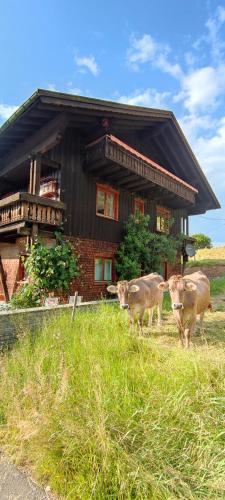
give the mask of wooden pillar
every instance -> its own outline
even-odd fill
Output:
[[[39,195],[40,189],[41,168],[41,155],[37,155],[35,156],[31,156],[30,161],[30,173],[29,188],[29,192],[30,194]]]
[[[9,300],[9,294],[7,285],[6,280],[6,278],[2,262],[1,255],[0,257],[0,276],[2,283],[3,290],[5,298],[5,301],[8,302]]]
[[[187,215],[186,220],[186,235],[189,235],[189,219]]]
[[[38,196],[40,192],[40,187],[41,169],[41,156],[39,155],[37,155],[34,160],[34,164],[33,186],[33,194]]]
[[[30,171],[29,186],[29,191],[27,191],[31,194],[32,194],[33,186],[33,174],[34,158],[32,157],[30,157]]]

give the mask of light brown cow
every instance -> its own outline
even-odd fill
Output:
[[[153,314],[153,309],[156,305],[158,309],[158,325],[161,326],[161,316],[163,297],[163,291],[159,290],[158,284],[163,282],[163,278],[157,273],[150,273],[152,274],[128,281],[119,281],[116,286],[112,285],[108,286],[107,289],[110,293],[117,294],[120,302],[120,308],[128,310],[130,321],[130,326],[134,326],[134,322],[136,314],[139,314],[139,318],[138,323],[141,331],[142,331],[143,319],[146,308],[149,312],[149,317],[148,326],[152,326]]]
[[[160,290],[169,290],[171,298],[171,304],[174,316],[175,317],[179,332],[181,345],[185,343],[185,347],[189,348],[191,337],[195,328],[197,314],[200,315],[200,330],[203,334],[203,320],[204,314],[207,309],[211,309],[210,294],[210,284],[208,278],[200,271],[185,276],[177,275],[171,276],[167,282],[160,283],[158,286]]]

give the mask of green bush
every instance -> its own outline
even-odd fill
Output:
[[[78,269],[77,257],[71,244],[67,241],[63,240],[60,234],[56,234],[56,241],[55,245],[48,247],[39,240],[35,241],[30,250],[30,254],[25,263],[25,268],[31,281],[41,292],[46,293],[58,290],[68,290],[72,279],[79,274]]]
[[[202,233],[195,233],[197,234],[193,234],[192,237],[195,238],[195,247],[196,249],[211,248],[212,246],[212,242],[210,237]]]
[[[38,288],[33,284],[26,283],[26,284],[15,293],[11,299],[10,303],[11,307],[16,309],[27,308],[37,307],[41,305],[41,294]]]
[[[123,238],[116,256],[116,268],[119,279],[125,279],[129,280],[152,272],[162,272],[162,262],[167,261],[171,263],[175,263],[177,251],[180,245],[180,241],[168,235],[162,235],[150,232],[149,227],[149,216],[140,213],[131,216],[125,224]]]

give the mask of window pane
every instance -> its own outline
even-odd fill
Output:
[[[106,215],[113,218],[114,216],[114,199],[115,199],[113,194],[111,193],[107,193],[106,196],[106,210],[105,215]]]
[[[157,231],[160,231],[161,229],[161,221],[160,216],[157,216]]]
[[[105,209],[105,193],[102,191],[98,189],[97,194],[97,213],[100,214],[104,215]]]
[[[144,214],[144,202],[145,201],[136,199],[135,202],[134,207],[134,211],[135,213],[139,213]]]
[[[95,261],[95,281],[102,281],[103,262],[102,258],[96,258]]]
[[[104,281],[111,281],[112,279],[112,260],[110,259],[105,259],[104,264]]]

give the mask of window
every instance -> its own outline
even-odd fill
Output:
[[[110,187],[105,185],[97,184],[96,210],[96,214],[100,216],[118,220],[118,201],[119,195],[118,191],[115,190]]]
[[[98,257],[96,258],[95,259],[95,281],[104,281],[109,282],[107,281],[112,281],[112,259],[103,257]]]
[[[144,200],[143,200],[139,198],[135,198],[134,201],[134,212],[135,214],[138,213],[144,214]]]
[[[157,231],[164,233],[169,234],[170,228],[170,221],[171,215],[170,211],[163,207],[159,206],[157,206],[156,211],[157,220],[156,227]]]

